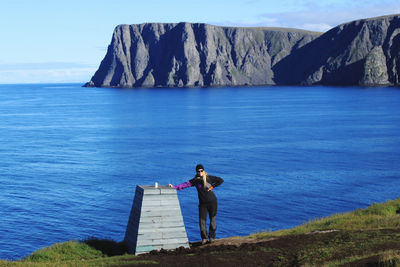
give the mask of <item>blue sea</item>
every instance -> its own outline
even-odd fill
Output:
[[[58,242],[96,237],[123,241],[136,185],[182,183],[193,177],[195,165],[201,162],[210,174],[222,177],[226,181],[214,191],[218,197],[217,238],[245,235],[265,230],[275,230],[289,228],[319,217],[366,207],[375,202],[382,202],[400,197],[400,90],[396,88],[324,87],[252,87],[193,89],[135,89],[85,88],[78,84],[39,84],[35,85],[0,85],[0,259],[20,259],[39,249]],[[197,194],[193,187],[178,192],[184,220],[190,242],[199,240]]]

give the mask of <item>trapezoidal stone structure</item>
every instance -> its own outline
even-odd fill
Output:
[[[125,238],[130,253],[137,255],[155,250],[165,249],[167,250],[181,247],[189,248],[189,244],[181,212],[181,210],[176,190],[167,186],[161,186],[137,185],[135,195],[126,231]]]

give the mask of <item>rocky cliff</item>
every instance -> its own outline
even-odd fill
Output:
[[[337,26],[306,45],[298,49],[274,66],[275,80],[276,84],[290,84],[294,85],[298,84],[313,85],[317,84],[328,85],[399,85],[400,81],[399,77],[400,73],[400,15],[388,16],[355,21]]]
[[[313,85],[317,84],[328,85],[400,85],[400,15],[388,16],[355,21],[340,25],[323,34],[293,29],[271,28],[259,28],[221,27],[204,24],[181,23],[177,24],[158,24],[152,23],[136,25],[120,25],[116,27],[106,55],[92,79],[86,86],[107,87],[158,87],[236,86],[245,85]]]
[[[221,27],[204,24],[181,23],[177,24],[165,24],[147,23],[138,25],[120,25],[116,27],[106,55],[92,79],[86,86],[105,87],[150,87],[159,86],[163,87],[226,86],[275,84],[272,68],[275,64],[295,50],[315,39],[321,34],[294,29]]]

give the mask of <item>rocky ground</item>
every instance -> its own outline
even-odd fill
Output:
[[[266,239],[233,238],[221,239],[212,244],[202,245],[198,242],[192,243],[190,249],[179,248],[174,251],[155,251],[132,258],[132,264],[127,266],[137,266],[147,262],[151,265],[164,266],[297,266],[309,264],[320,266],[327,262],[334,263],[338,266],[378,266],[384,259],[375,252],[400,251],[400,229],[387,229],[385,230],[351,231],[324,231]]]

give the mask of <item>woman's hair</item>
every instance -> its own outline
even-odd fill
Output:
[[[204,172],[204,175],[202,177],[203,181],[203,185],[205,189],[207,184],[207,179],[206,178],[208,174],[205,170]]]

